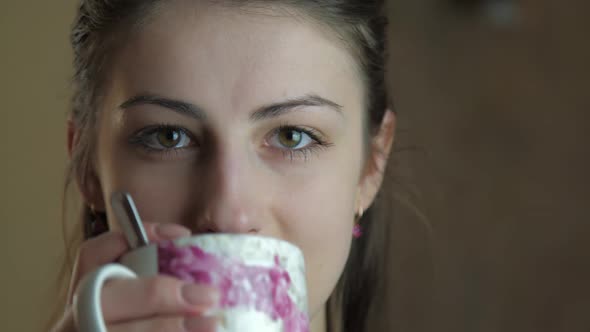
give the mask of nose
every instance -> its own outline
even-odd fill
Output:
[[[203,224],[200,228],[205,232],[214,233],[244,233],[257,234],[261,232],[265,222],[264,212],[265,206],[264,196],[263,181],[258,181],[261,177],[260,168],[249,161],[250,157],[243,150],[230,152],[220,155],[211,163],[209,185],[205,208]]]

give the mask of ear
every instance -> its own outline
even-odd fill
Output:
[[[382,184],[385,170],[394,140],[396,123],[396,116],[394,112],[389,109],[386,109],[377,135],[372,138],[371,151],[365,165],[358,188],[357,204],[355,212],[361,208],[365,210],[372,204]]]
[[[86,205],[93,208],[97,211],[101,212],[105,211],[105,205],[102,193],[102,188],[93,162],[89,160],[88,166],[83,169],[74,165],[74,173],[76,183],[79,191]],[[71,162],[80,147],[81,130],[70,116],[67,122],[67,145],[68,155]]]

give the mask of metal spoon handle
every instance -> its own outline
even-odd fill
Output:
[[[149,242],[144,228],[143,227],[142,222],[132,198],[130,194],[126,192],[114,192],[111,197],[111,205],[113,210],[126,237],[130,247],[134,249],[138,247],[147,245]]]

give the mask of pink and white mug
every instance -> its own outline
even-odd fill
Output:
[[[203,234],[141,247],[124,255],[121,260],[121,264],[114,263],[103,266],[88,275],[81,281],[79,290],[75,300],[75,314],[80,330],[86,332],[107,332],[101,311],[100,292],[105,281],[114,278],[132,278],[162,274],[174,276],[186,281],[200,283],[217,287],[220,293],[220,322],[216,332],[254,331],[259,332],[309,332],[308,308],[304,258],[299,248],[285,241],[261,236],[234,234]]]

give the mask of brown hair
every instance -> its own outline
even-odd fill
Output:
[[[164,0],[82,0],[72,29],[71,40],[74,56],[73,96],[71,114],[71,119],[79,130],[80,136],[67,171],[65,190],[69,187],[74,178],[84,180],[91,164],[96,133],[96,121],[100,107],[104,81],[110,58],[130,30],[141,27],[141,23],[150,16]],[[384,14],[382,0],[283,0],[279,1],[259,0],[210,0],[211,2],[244,7],[254,5],[281,7],[293,9],[325,27],[336,35],[350,49],[358,63],[359,72],[366,86],[366,111],[364,115],[365,140],[364,149],[365,160],[380,153],[371,146],[371,139],[377,132],[385,111],[390,106],[387,97],[385,80],[386,38],[387,19]],[[367,209],[360,221],[364,228],[364,236],[354,241],[344,272],[328,302],[328,326],[330,331],[357,332],[366,330],[370,324],[382,330],[387,324],[388,315],[383,310],[382,303],[386,278],[385,266],[390,222],[385,219],[391,218],[390,208],[393,197],[390,186],[387,182],[391,177],[386,173],[384,183],[373,205]],[[67,250],[72,253],[84,238],[81,225],[77,225],[66,244]],[[83,219],[89,216],[89,207],[82,206]],[[62,270],[62,276],[71,270],[71,263]],[[73,261],[70,255],[67,262]],[[378,166],[374,162],[370,167]]]

